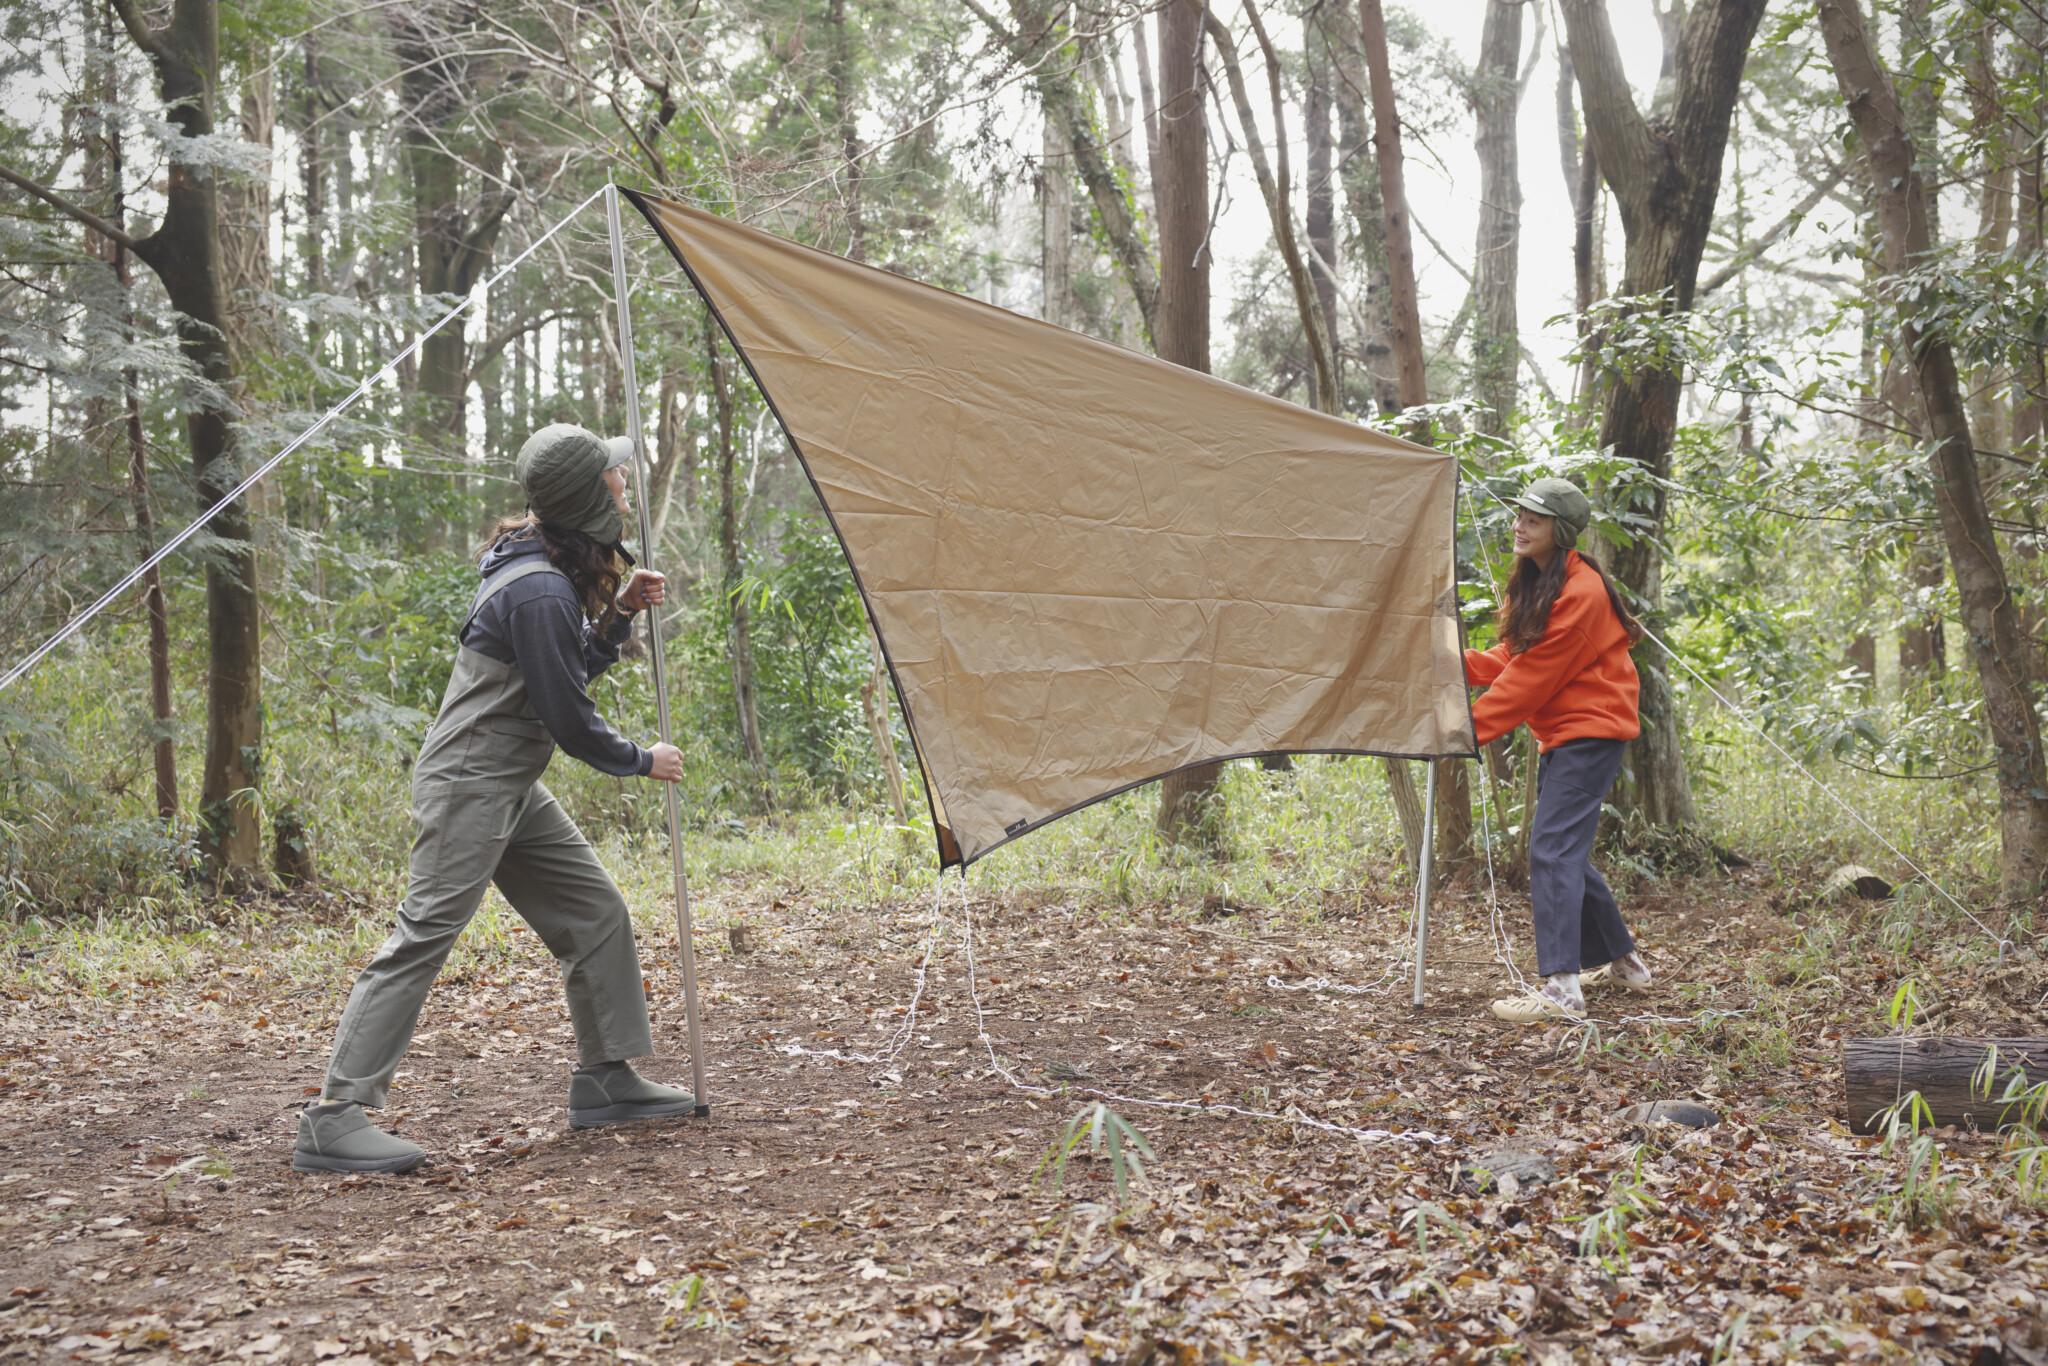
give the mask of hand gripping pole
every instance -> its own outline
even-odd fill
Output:
[[[636,453],[631,463],[642,566],[653,569],[656,555],[647,496],[647,453],[639,401],[627,274],[617,187],[608,184],[604,192],[616,299],[617,331],[629,432]],[[680,800],[675,782],[663,785],[674,878],[674,890],[688,1040],[697,1117],[708,1116],[704,1051],[700,1024],[690,905],[680,834]],[[660,606],[648,610],[651,671],[657,704],[659,739],[671,744],[671,720],[665,673]]]

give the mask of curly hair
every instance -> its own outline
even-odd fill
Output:
[[[1539,568],[1534,560],[1519,555],[1511,572],[1497,619],[1499,635],[1513,654],[1521,654],[1535,645],[1546,632],[1551,612],[1568,576],[1570,552],[1560,548],[1553,553],[1548,564]],[[1625,606],[1616,587],[1605,569],[1581,550],[1578,557],[1601,578],[1612,609],[1634,646],[1644,638],[1644,627]]]
[[[530,512],[501,518],[478,550],[480,556],[508,539],[522,539],[538,533],[550,564],[569,579],[582,599],[587,618],[599,632],[609,628],[619,614],[616,600],[625,574],[615,547],[602,544],[584,532],[543,523]]]

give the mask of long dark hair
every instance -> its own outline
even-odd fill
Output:
[[[1570,552],[1561,548],[1553,552],[1548,565],[1539,568],[1534,560],[1519,555],[1511,572],[1498,618],[1499,637],[1507,643],[1511,654],[1521,654],[1535,645],[1546,632],[1552,610],[1568,576]],[[1623,603],[1615,584],[1604,568],[1582,551],[1578,557],[1600,577],[1611,607],[1628,636],[1632,648],[1644,638],[1644,628]]]
[[[504,541],[538,534],[549,562],[569,579],[582,598],[586,617],[600,632],[610,626],[618,615],[616,600],[624,575],[615,547],[600,543],[584,532],[543,523],[531,513],[502,517],[479,549],[480,556]]]

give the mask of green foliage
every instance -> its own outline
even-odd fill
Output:
[[[1105,1155],[1119,1201],[1127,1200],[1129,1180],[1144,1180],[1143,1160],[1154,1156],[1143,1134],[1102,1102],[1095,1102],[1076,1113],[1058,1138],[1051,1145],[1034,1173],[1034,1182],[1049,1174],[1054,1190],[1062,1190],[1067,1166],[1073,1155],[1084,1148],[1090,1156]]]

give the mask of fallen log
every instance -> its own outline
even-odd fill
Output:
[[[1951,1124],[1991,1132],[2021,1119],[2020,1106],[2000,1100],[2015,1072],[2025,1075],[2024,1087],[2048,1082],[2048,1038],[1914,1037],[1846,1038],[1843,1043],[1843,1072],[1846,1116],[1854,1133],[1877,1133],[1876,1117],[1906,1095],[1918,1090],[1938,1126]],[[1973,1083],[1992,1047],[1997,1048],[1996,1073],[1986,1096],[1981,1083]]]

